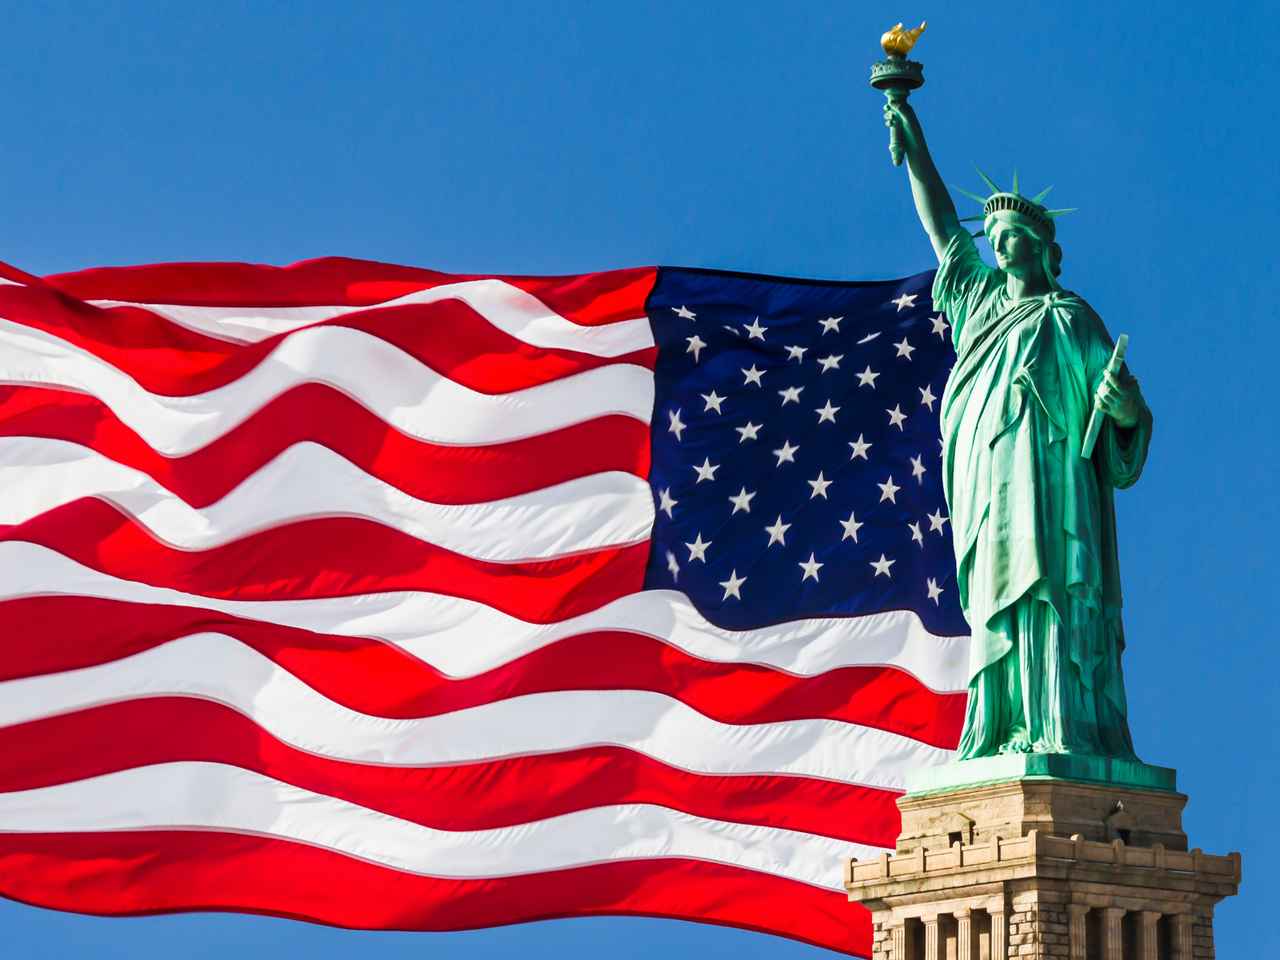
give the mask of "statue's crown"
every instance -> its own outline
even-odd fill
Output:
[[[1027,199],[1020,194],[1016,168],[1011,191],[1004,191],[975,165],[975,169],[994,193],[987,199],[957,187],[957,191],[983,204],[983,213],[961,219],[961,222],[984,221],[994,213],[1008,211],[1021,215],[1042,229],[1052,240],[1056,232],[1053,220],[1060,215],[1070,212],[1076,208],[1048,210],[1039,202],[1048,194],[1052,187],[1047,188],[1034,198]],[[982,236],[985,232],[985,228],[974,233],[975,237]]]

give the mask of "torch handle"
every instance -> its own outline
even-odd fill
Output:
[[[894,166],[902,166],[905,151],[905,146],[901,129],[897,122],[890,122],[890,151]],[[902,87],[891,87],[884,90],[887,101],[893,105],[905,102],[909,96],[910,90]]]

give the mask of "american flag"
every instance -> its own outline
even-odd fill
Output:
[[[37,278],[0,264],[0,894],[42,907],[114,915],[214,909],[258,912],[360,928],[450,930],[565,916],[636,913],[761,929],[856,955],[870,954],[870,920],[842,891],[843,861],[893,846],[906,773],[948,760],[962,724],[967,650],[942,483],[939,408],[953,354],[946,320],[928,301],[932,273],[889,283],[826,283],[660,267],[560,278],[458,276],[340,258],[283,267],[176,263]]]

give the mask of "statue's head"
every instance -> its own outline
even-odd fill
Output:
[[[1014,217],[992,214],[983,229],[996,255],[997,265],[1006,272],[1021,279],[1027,279],[1042,272],[1052,287],[1055,277],[1060,273],[1061,249],[1052,239],[1052,234],[1048,235],[1033,222],[1025,222],[1027,218]]]
[[[1024,277],[1041,270],[1051,286],[1061,290],[1055,278],[1060,274],[1061,248],[1055,241],[1056,230],[1053,219],[1071,210],[1047,210],[1040,202],[1052,187],[1033,198],[1025,198],[1019,193],[1016,170],[1011,191],[1003,191],[979,169],[979,174],[996,193],[985,199],[966,191],[960,191],[984,204],[982,214],[964,218],[965,221],[982,220],[984,227],[973,236],[986,235],[991,243],[1001,269],[1016,276]]]

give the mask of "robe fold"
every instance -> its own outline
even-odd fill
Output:
[[[957,760],[1012,751],[1072,753],[1133,759],[1120,659],[1124,646],[1113,493],[1136,482],[1145,463],[1153,418],[1127,369],[1119,374],[1141,408],[1139,422],[1127,430],[1106,416],[1091,460],[1079,456],[1093,400],[1115,345],[1099,317],[1084,300],[1065,290],[1015,301],[1007,295],[1006,274],[983,263],[971,237],[963,233],[949,243],[935,280],[932,299],[951,321],[957,359],[943,396],[944,485],[953,527],[960,601],[972,629],[968,711]]]

